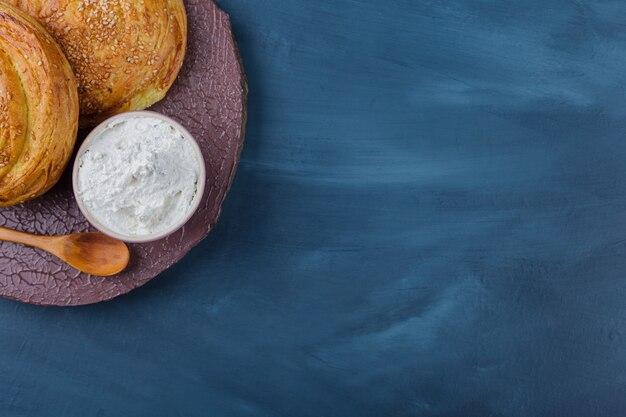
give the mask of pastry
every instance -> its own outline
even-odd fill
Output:
[[[144,109],[162,99],[173,83],[182,65],[186,47],[187,33],[187,19],[183,0],[7,0],[39,20],[60,44],[72,66],[77,79],[81,114],[80,126],[91,126],[110,116],[124,111]]]
[[[70,66],[59,46],[38,22],[16,8],[0,1],[0,207],[17,204],[44,193],[58,181],[72,153],[76,138],[79,112],[76,82]]]

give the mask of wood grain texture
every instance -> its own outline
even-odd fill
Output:
[[[167,98],[152,109],[172,117],[184,125],[197,140],[205,156],[207,171],[207,187],[199,210],[183,228],[165,239],[151,243],[130,245],[132,255],[129,267],[121,274],[111,277],[96,277],[82,274],[48,254],[38,250],[4,242],[0,244],[0,295],[27,303],[64,306],[88,304],[111,299],[141,286],[180,259],[207,234],[218,219],[221,205],[229,188],[238,162],[243,140],[245,117],[246,84],[236,46],[233,39],[228,18],[212,1],[199,0],[187,2],[191,35],[189,41],[187,58],[178,79]],[[42,197],[22,205],[0,210],[0,226],[37,234],[62,235],[90,230],[90,226],[80,212],[73,196],[69,172],[54,190]]]

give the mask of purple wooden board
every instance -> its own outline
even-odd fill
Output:
[[[236,45],[233,38],[228,15],[219,9],[212,0],[188,0],[186,4],[189,22],[188,52],[178,79],[166,98],[151,109],[170,116],[185,126],[196,138],[204,154],[207,170],[207,186],[200,208],[184,228],[165,239],[151,243],[130,245],[132,256],[128,269],[118,276],[106,278],[81,274],[51,255],[39,250],[5,242],[0,243],[0,296],[32,304],[67,306],[88,304],[108,300],[128,292],[144,284],[175,263],[206,236],[219,218],[220,209],[234,176],[242,147],[245,127],[247,86]],[[0,225],[27,232],[52,235],[93,230],[80,212],[73,196],[70,177],[67,171],[64,177],[47,195],[25,204],[0,210]]]

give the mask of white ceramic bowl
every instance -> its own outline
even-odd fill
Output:
[[[107,235],[120,240],[131,243],[152,242],[166,237],[181,228],[193,215],[197,210],[203,197],[206,180],[206,170],[203,156],[200,148],[195,140],[189,132],[181,125],[169,117],[153,111],[130,111],[112,117],[99,124],[85,139],[79,149],[74,162],[72,179],[74,195],[80,209],[83,214],[92,225],[100,231]],[[80,168],[80,161],[82,156],[90,147],[93,142],[98,140],[102,132],[103,132],[111,126],[112,122],[134,118],[137,117],[147,117],[160,119],[177,129],[190,144],[197,158],[199,171],[196,193],[188,211],[181,219],[166,230],[154,234],[146,235],[126,235],[118,233],[108,228],[99,222],[90,212],[83,202],[78,191],[78,175]]]

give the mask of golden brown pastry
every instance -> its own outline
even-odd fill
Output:
[[[42,194],[55,184],[61,175],[72,153],[76,138],[79,109],[76,82],[70,66],[58,45],[39,23],[18,9],[0,1],[0,207],[19,203]]]
[[[77,79],[81,112],[80,125],[87,126],[95,124],[110,116],[124,111],[143,109],[162,99],[173,83],[181,67],[186,49],[187,31],[187,18],[182,0],[6,0],[39,19],[61,46],[72,66]]]

